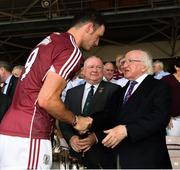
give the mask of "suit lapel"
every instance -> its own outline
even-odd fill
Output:
[[[130,81],[128,81],[126,85],[122,88],[122,92],[121,95],[122,93],[120,100],[121,105],[123,102],[124,96],[129,85]]]
[[[101,82],[98,87],[96,91],[94,96],[94,100],[98,97],[102,95],[103,94],[105,89],[105,85],[104,81],[101,81]]]
[[[105,85],[104,81],[101,81],[101,82],[98,87],[94,95],[93,102],[93,106],[92,110],[95,110],[93,109],[98,107],[96,105],[101,101],[99,100],[103,98],[100,96],[104,95]]]
[[[13,82],[13,76],[12,76],[8,85],[7,91],[6,94],[9,95],[9,93],[10,93]]]
[[[145,95],[148,90],[149,93],[149,88],[151,88],[150,81],[149,80],[151,79],[151,75],[148,75],[141,83],[132,95],[131,97],[132,101],[134,98],[138,98],[143,95]]]
[[[82,100],[85,86],[85,84],[81,85],[80,85],[79,89],[80,88],[78,91],[77,96],[76,94],[76,99],[74,100],[78,101],[75,103],[77,103],[77,107],[78,113],[82,113]]]
[[[149,74],[141,83],[138,87],[134,92],[126,103],[128,104],[130,101],[135,99],[136,97],[136,99],[143,95],[145,95],[146,91],[150,91],[147,89],[151,88],[151,84],[150,86],[149,81],[151,78],[151,77]],[[124,96],[124,95],[129,84],[129,82],[126,88],[124,93],[123,94],[123,98]]]

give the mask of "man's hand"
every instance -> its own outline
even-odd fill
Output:
[[[87,129],[90,128],[92,124],[93,120],[93,119],[89,117],[77,116],[76,125],[73,127],[81,133],[85,133],[89,130]]]
[[[113,148],[119,144],[126,136],[127,138],[127,130],[125,126],[123,125],[119,125],[111,129],[105,131],[103,132],[107,134],[107,136],[103,139],[102,143],[104,146]]]
[[[79,144],[79,140],[80,142],[79,136],[78,136],[75,135],[71,137],[70,141],[70,145],[74,151],[79,152],[83,151],[81,150],[81,146]]]
[[[96,144],[96,137],[95,133],[90,133],[86,138],[80,139],[79,143],[81,146],[81,148],[83,151],[84,152],[88,151],[95,142]]]

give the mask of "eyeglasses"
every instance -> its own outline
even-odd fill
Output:
[[[142,60],[132,59],[129,59],[121,61],[121,63],[119,64],[124,65],[125,63],[130,64],[131,64],[135,62],[142,62]]]
[[[92,69],[96,68],[98,70],[102,70],[103,67],[101,66],[96,66],[91,65],[87,66],[88,69]]]

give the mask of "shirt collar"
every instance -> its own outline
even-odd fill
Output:
[[[146,73],[142,75],[135,80],[135,81],[139,84],[149,75]]]
[[[9,84],[10,80],[12,76],[11,74],[6,80],[5,83],[8,84]]]
[[[87,82],[86,81],[85,88],[86,90],[91,89],[89,88],[93,85],[92,84],[91,84]],[[100,83],[94,85],[93,84],[94,88],[97,89]]]
[[[156,75],[161,74],[165,73],[164,72],[162,69],[160,72],[156,73]]]

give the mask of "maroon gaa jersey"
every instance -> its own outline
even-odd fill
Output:
[[[46,139],[50,139],[51,134],[53,130],[54,118],[44,110],[40,108],[37,102],[38,93],[39,93],[47,74],[50,71],[57,73],[60,76],[67,80],[70,79],[74,72],[76,72],[80,67],[82,59],[82,55],[72,35],[68,33],[54,33],[47,37],[40,43],[35,47],[29,56],[25,65],[25,70],[18,82],[14,96],[11,106],[5,115],[0,125],[0,133],[5,135],[14,136],[36,138]]]

